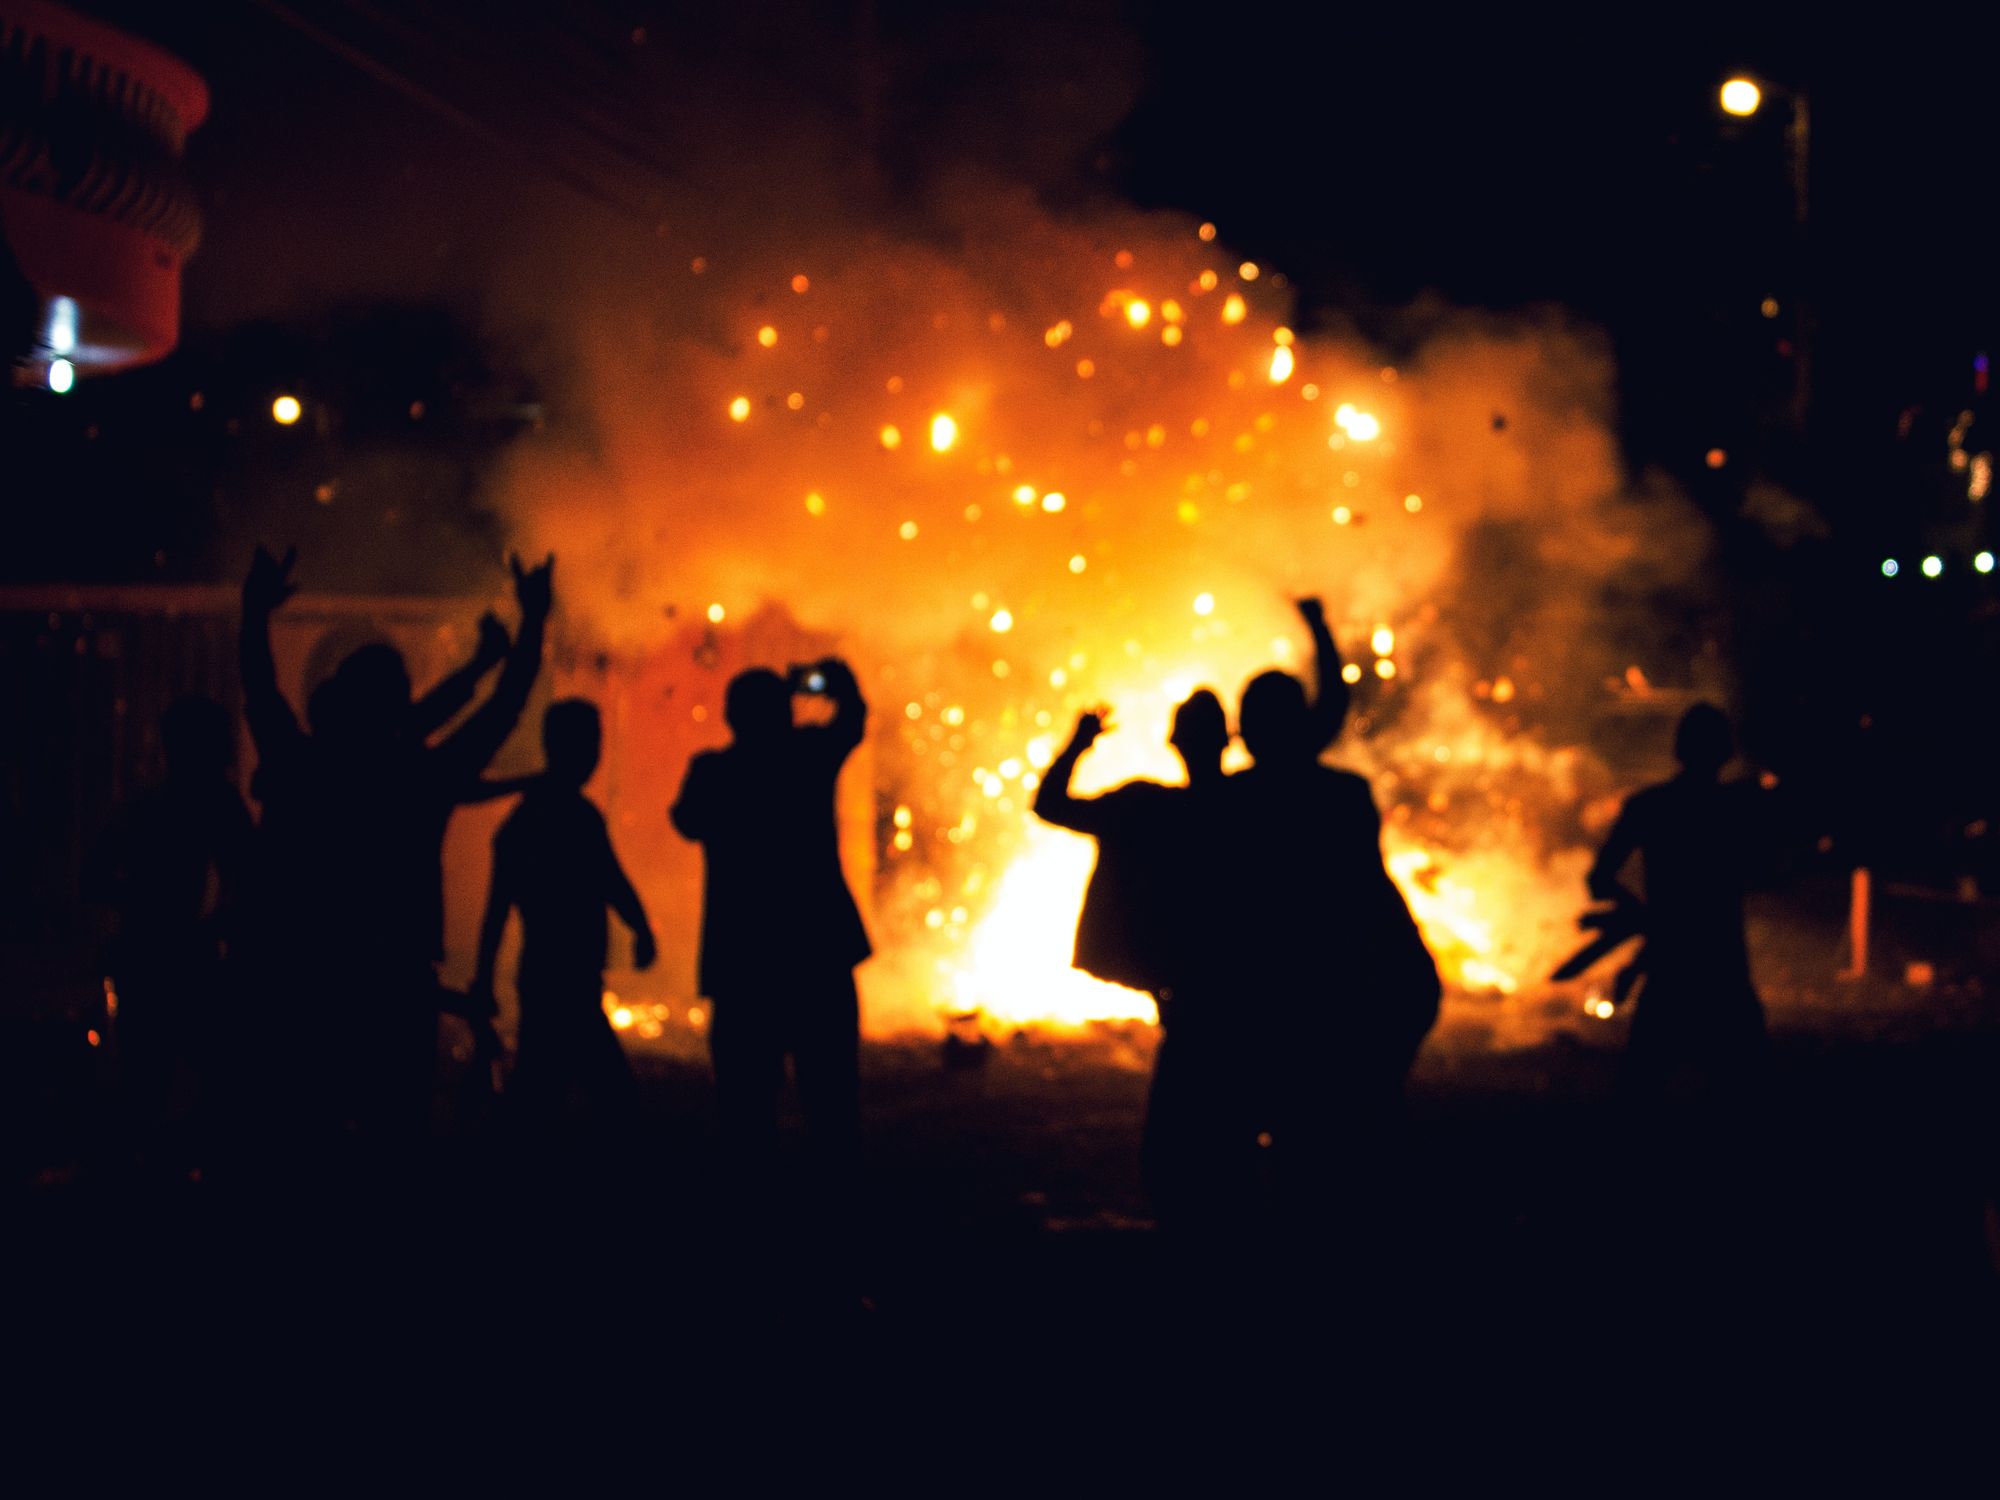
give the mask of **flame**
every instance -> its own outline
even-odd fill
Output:
[[[1572,750],[1580,691],[1635,682],[1586,647],[1596,585],[1630,560],[1642,506],[1623,494],[1606,413],[1610,381],[1587,338],[1478,330],[1410,351],[1401,371],[1355,343],[1296,333],[1281,276],[1226,256],[1212,228],[1172,239],[1131,224],[1131,236],[960,234],[957,261],[929,244],[891,242],[811,261],[707,258],[684,336],[662,335],[669,363],[637,370],[621,304],[582,349],[602,427],[597,470],[568,452],[519,461],[515,520],[565,559],[566,605],[608,649],[576,659],[672,663],[645,693],[581,676],[573,690],[619,693],[619,741],[648,747],[617,762],[619,794],[656,811],[690,751],[721,739],[721,685],[742,665],[777,659],[800,630],[853,658],[873,702],[871,816],[862,814],[879,978],[863,977],[870,1030],[879,1034],[974,1011],[1002,1025],[1151,1018],[1151,998],[1079,975],[1068,963],[1091,845],[1032,820],[1032,792],[1080,710],[1109,703],[1118,719],[1078,772],[1084,793],[1136,776],[1180,779],[1166,739],[1173,707],[1196,686],[1231,699],[1257,670],[1306,665],[1292,596],[1322,592],[1345,648],[1356,722],[1335,758],[1370,778],[1383,811],[1388,864],[1453,987],[1504,997],[1528,989],[1569,938],[1585,850],[1577,810],[1612,789],[1609,774]],[[1505,594],[1534,602],[1493,624],[1453,599],[1460,540],[1487,518],[1536,531],[1535,576]],[[664,835],[628,861],[642,888],[685,889],[693,852]],[[692,921],[676,941],[663,930],[669,986],[692,992]],[[788,316],[762,321],[789,279]],[[757,330],[717,348],[714,327]],[[652,1013],[626,1000],[632,1030]]]

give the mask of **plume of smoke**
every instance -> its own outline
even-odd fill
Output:
[[[1587,749],[1593,717],[1632,660],[1649,601],[1697,581],[1706,539],[1691,510],[1657,485],[1628,483],[1612,430],[1615,378],[1604,340],[1559,316],[1441,315],[1397,362],[1347,332],[1295,334],[1283,278],[1249,268],[1183,218],[1111,207],[1057,214],[1020,187],[960,179],[900,231],[816,210],[731,231],[723,219],[669,250],[571,246],[525,273],[546,318],[556,412],[549,439],[515,451],[500,503],[524,551],[557,550],[572,628],[615,654],[679,649],[690,613],[717,604],[731,621],[771,608],[841,643],[876,689],[881,800],[910,809],[910,848],[891,851],[881,921],[929,945],[942,974],[899,1020],[946,1003],[1006,868],[1023,852],[1031,785],[1081,706],[1114,703],[1123,726],[1086,765],[1085,789],[1136,774],[1175,777],[1165,726],[1177,697],[1206,682],[1226,698],[1271,661],[1302,667],[1292,597],[1319,593],[1365,673],[1347,756],[1376,779],[1393,849],[1435,851],[1398,872],[1438,923],[1485,924],[1486,934],[1426,929],[1465,951],[1456,978],[1471,986],[1531,979],[1575,907],[1582,814],[1618,781]],[[1382,626],[1396,639],[1379,664],[1370,641]]]

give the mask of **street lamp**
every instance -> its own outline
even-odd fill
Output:
[[[1794,316],[1792,417],[1799,432],[1805,432],[1810,404],[1812,326],[1810,309],[1811,269],[1809,262],[1810,112],[1806,89],[1737,73],[1722,83],[1717,96],[1722,111],[1744,121],[1758,112],[1767,96],[1788,105],[1790,117],[1785,135],[1797,248],[1802,263],[1798,293],[1792,298]],[[1764,314],[1769,317],[1776,310],[1767,303]]]
[[[1762,101],[1762,91],[1758,84],[1749,78],[1739,76],[1730,78],[1721,87],[1719,95],[1721,106],[1727,113],[1740,117],[1747,117],[1755,113]]]

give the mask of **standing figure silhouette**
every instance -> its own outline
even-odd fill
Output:
[[[1745,877],[1752,862],[1751,833],[1757,825],[1749,784],[1721,781],[1721,772],[1734,753],[1734,736],[1727,717],[1711,703],[1696,703],[1677,725],[1674,749],[1682,770],[1675,778],[1632,794],[1622,809],[1587,877],[1591,896],[1613,906],[1583,920],[1612,939],[1623,933],[1642,933],[1643,947],[1617,985],[1621,994],[1640,984],[1627,1048],[1625,1081],[1637,1101],[1655,1101],[1668,1090],[1734,1095],[1753,1081],[1766,1056],[1764,1014],[1752,980],[1744,931]],[[1622,878],[1636,855],[1642,877],[1636,890]]]
[[[196,1141],[169,1142],[165,1137],[214,1116],[218,1058],[229,1022],[225,962],[252,835],[251,816],[233,779],[235,731],[230,713],[208,698],[188,697],[171,704],[160,723],[165,779],[122,810],[91,864],[91,892],[113,912],[114,928],[106,964],[117,1006],[115,1021],[121,1107],[127,1147],[148,1158],[162,1148],[200,1151]]]
[[[1177,707],[1169,741],[1187,768],[1185,786],[1136,779],[1093,797],[1075,797],[1069,787],[1078,763],[1106,728],[1101,712],[1084,713],[1037,790],[1033,811],[1045,821],[1095,839],[1097,855],[1078,920],[1072,964],[1086,973],[1154,995],[1161,1031],[1148,1098],[1141,1162],[1146,1191],[1162,1223],[1176,1227],[1204,1221],[1223,1211],[1222,1198],[1247,1175],[1240,1170],[1253,1133],[1242,1129],[1240,1090],[1216,892],[1227,876],[1220,795],[1224,780],[1221,761],[1229,736],[1224,710],[1213,692],[1202,688]]]
[[[515,1066],[508,1090],[520,1121],[533,1136],[545,1138],[579,1124],[626,1124],[635,1112],[633,1075],[603,1008],[603,978],[608,946],[606,908],[616,913],[632,933],[634,968],[648,970],[658,956],[655,940],[640,898],[616,856],[602,814],[582,791],[600,761],[601,723],[596,707],[583,699],[555,702],[544,714],[542,731],[547,770],[533,780],[494,838],[491,886],[483,920],[471,997],[477,1012],[492,1014],[495,963],[509,913],[519,909],[524,936],[516,976],[520,1013]]]
[[[1226,803],[1235,846],[1229,920],[1236,931],[1244,1029],[1250,1034],[1257,1115],[1270,1140],[1283,1211],[1292,1216],[1318,1216],[1348,1200],[1362,1203],[1382,1187],[1385,1137],[1393,1123],[1406,1074],[1436,1015],[1442,988],[1434,964],[1381,856],[1379,816],[1364,778],[1318,764],[1326,722],[1295,677],[1270,670],[1253,679],[1243,694],[1239,727],[1254,764],[1229,778]]]
[[[852,971],[872,950],[840,864],[833,794],[840,769],[864,736],[868,708],[847,664],[831,658],[783,676],[764,668],[735,676],[726,690],[724,710],[732,743],[694,756],[669,816],[676,830],[704,848],[705,877],[698,989],[712,1001],[710,1044],[721,1130],[739,1186],[755,1196],[769,1191],[785,1060],[792,1060],[818,1185],[836,1208],[850,1188],[858,1137],[858,999]],[[794,697],[822,693],[834,704],[831,722],[803,727],[794,723]]]
[[[309,734],[278,688],[270,641],[270,617],[294,592],[295,551],[280,561],[260,547],[244,586],[241,643],[245,711],[260,760],[255,785],[262,809],[254,922],[257,980],[280,1034],[311,1078],[300,1102],[307,1131],[345,1133],[390,1156],[414,1150],[427,1122],[434,1078],[443,920],[442,841],[451,811],[513,731],[540,669],[545,625],[552,603],[552,559],[531,570],[512,563],[522,622],[491,695],[434,747],[424,740],[451,712],[434,697],[413,704],[407,668],[392,646],[372,643],[352,653],[313,698]],[[487,626],[475,665],[453,679],[446,696],[475,684],[498,643]]]
[[[1236,878],[1232,801],[1226,794],[1222,759],[1230,738],[1224,709],[1213,691],[1200,688],[1176,709],[1169,741],[1187,770],[1183,787],[1136,779],[1095,797],[1079,798],[1069,791],[1076,765],[1105,728],[1102,714],[1086,714],[1043,778],[1033,809],[1043,820],[1096,839],[1097,857],[1079,917],[1072,963],[1084,972],[1155,995],[1161,1027],[1142,1146],[1142,1170],[1149,1196],[1163,1224],[1211,1226],[1230,1212],[1253,1179],[1258,1129],[1251,1103],[1249,1032],[1240,996],[1238,926],[1228,888]],[[1305,731],[1322,747],[1337,736],[1349,704],[1338,652],[1317,598],[1296,605],[1314,640],[1318,691],[1306,708]]]

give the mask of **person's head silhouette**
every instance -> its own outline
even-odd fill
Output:
[[[1689,776],[1710,780],[1715,779],[1734,753],[1734,736],[1729,720],[1720,708],[1706,701],[1696,703],[1685,712],[1677,725],[1674,744],[1675,756]]]
[[[1204,688],[1193,692],[1175,711],[1169,741],[1193,775],[1199,769],[1217,769],[1230,738],[1225,712],[1216,693]]]
[[[542,737],[547,770],[551,779],[563,785],[581,789],[589,780],[598,765],[601,751],[601,722],[597,706],[585,699],[564,699],[551,704],[543,716]]]
[[[186,696],[171,704],[161,719],[161,740],[167,775],[173,781],[212,780],[226,775],[234,760],[234,724],[228,712],[220,704],[202,696]]]
[[[753,668],[738,674],[727,686],[724,703],[724,716],[737,742],[750,745],[769,743],[792,729],[792,692],[784,678],[768,668]]]
[[[377,642],[362,646],[347,657],[337,670],[332,705],[337,706],[340,730],[351,737],[364,740],[388,739],[401,732],[411,704],[411,682],[402,654],[389,644]]]
[[[1296,677],[1273,669],[1259,674],[1245,687],[1239,717],[1241,735],[1254,760],[1261,766],[1313,760],[1308,702],[1304,687]]]

